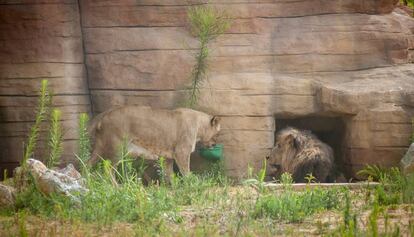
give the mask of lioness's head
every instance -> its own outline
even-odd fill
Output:
[[[212,145],[212,141],[213,137],[217,135],[217,134],[220,130],[220,118],[216,116],[212,116],[207,124],[203,124],[202,128],[199,131],[199,137],[200,141],[204,146],[208,146]]]

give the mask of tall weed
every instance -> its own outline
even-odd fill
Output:
[[[33,156],[33,153],[36,147],[40,130],[40,126],[41,124],[47,117],[48,110],[51,102],[51,98],[50,93],[48,87],[48,81],[46,80],[42,80],[41,82],[41,86],[40,93],[38,101],[38,107],[36,108],[36,112],[35,121],[31,128],[28,141],[25,148],[24,155],[24,156],[21,163],[25,168],[26,165],[26,161]]]
[[[195,57],[196,61],[191,74],[192,83],[188,102],[190,107],[194,107],[198,100],[200,88],[204,81],[207,72],[208,66],[207,60],[209,56],[209,43],[225,32],[230,26],[230,22],[225,13],[219,11],[209,6],[197,6],[189,8],[187,14],[191,29],[191,33],[196,37],[199,42],[200,46],[199,50]]]
[[[62,114],[60,110],[56,109],[53,109],[51,113],[50,121],[49,138],[49,145],[50,153],[49,158],[47,161],[47,167],[51,168],[57,166],[58,164],[63,151],[62,140],[63,142],[63,136],[62,127],[60,123],[61,117]]]
[[[79,161],[80,165],[81,174],[88,180],[90,175],[90,168],[92,168],[88,166],[88,160],[90,159],[91,155],[91,144],[90,137],[88,131],[88,126],[89,118],[88,114],[84,113],[81,113],[79,117],[78,126],[78,134],[79,138],[78,143],[78,151],[76,155],[77,160]]]
[[[79,125],[78,123],[79,130],[78,135],[79,133],[78,150],[78,156],[80,160],[84,163],[85,163],[89,160],[91,153],[91,146],[90,139],[87,128],[89,120],[89,115],[85,113],[81,113],[79,119]]]

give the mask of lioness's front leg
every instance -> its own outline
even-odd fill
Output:
[[[174,172],[173,168],[174,162],[174,161],[175,160],[166,158],[165,161],[165,180],[167,183],[171,183],[172,176]]]
[[[188,175],[190,172],[190,159],[191,153],[193,150],[192,146],[188,146],[190,147],[181,147],[178,149],[176,149],[175,156],[175,160],[180,171],[183,176]]]

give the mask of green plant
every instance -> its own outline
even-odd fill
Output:
[[[50,121],[49,138],[49,145],[50,153],[49,158],[47,161],[47,167],[51,168],[57,165],[63,151],[62,140],[63,142],[63,135],[62,128],[60,123],[61,115],[61,111],[57,109],[53,109],[51,113]]]
[[[84,113],[81,113],[79,117],[79,132],[78,149],[78,153],[77,155],[82,165],[82,173],[88,173],[87,169],[89,169],[90,168],[86,165],[91,156],[91,144],[89,135],[88,130],[88,126],[89,118],[88,114]]]
[[[139,171],[141,175],[143,173],[145,169],[143,159],[140,159],[141,163],[136,166],[135,164],[137,160],[129,154],[128,147],[129,141],[127,137],[125,137],[120,145],[118,149],[118,153],[117,158],[118,161],[116,165],[116,176],[117,180],[121,182],[121,183],[136,182],[138,181],[139,173]]]
[[[307,174],[305,177],[305,179],[309,185],[311,183],[316,183],[317,180],[316,177],[313,176],[312,173]]]
[[[26,213],[22,212],[19,212],[17,215],[17,220],[19,228],[19,236],[21,237],[25,237],[29,236],[28,233],[26,226]]]
[[[24,156],[21,162],[22,166],[25,167],[26,165],[26,161],[32,156],[37,143],[40,130],[40,126],[41,124],[46,118],[48,112],[48,108],[51,102],[51,97],[48,88],[48,81],[46,80],[42,80],[41,83],[40,95],[38,101],[38,105],[36,111],[35,121],[31,128],[28,141],[25,148],[24,155]]]
[[[400,3],[401,1],[404,5],[409,6],[412,8],[414,7],[414,0],[400,0]]]
[[[411,121],[411,133],[410,142],[413,143],[414,141],[414,118],[412,118]]]
[[[351,225],[351,203],[348,191],[345,195],[345,207],[343,213],[343,215],[344,225],[348,227]]]
[[[400,0],[401,3],[406,6],[411,7],[409,8],[414,9],[414,0]],[[414,17],[414,13],[413,11],[413,15]]]
[[[171,178],[169,177],[167,177],[166,170],[166,166],[165,162],[166,162],[165,158],[161,156],[157,161],[157,171],[160,179],[160,183],[163,184],[165,184],[167,178]]]
[[[414,174],[403,175],[399,169],[395,167],[388,169],[382,169],[370,166],[370,167],[364,170],[364,174],[369,174],[369,176],[381,183],[374,188],[374,197],[376,202],[381,205],[387,205],[403,203],[414,203]]]
[[[224,186],[231,184],[232,182],[226,175],[224,165],[224,159],[214,162],[210,162],[210,166],[205,170],[201,173],[201,176],[207,179],[210,179],[217,183],[217,185]]]
[[[288,186],[292,184],[293,184],[293,178],[291,174],[286,172],[282,174],[280,178],[280,183],[286,186]]]
[[[378,237],[378,226],[379,208],[378,203],[374,203],[373,209],[369,217],[369,231],[373,234],[370,236],[377,237]]]
[[[404,203],[414,203],[414,174],[409,174],[405,176],[404,177],[402,183],[403,184],[400,184],[402,191],[402,199]]]
[[[368,179],[369,178],[374,181],[378,181],[384,178],[384,174],[385,176],[387,172],[387,169],[380,167],[376,165],[367,165],[365,168],[357,172],[357,175],[364,177]]]
[[[265,159],[264,158],[263,167],[259,170],[258,179],[260,183],[264,183],[266,175],[267,160]]]
[[[195,57],[196,61],[191,74],[192,83],[188,102],[190,107],[194,107],[197,103],[200,91],[200,88],[205,78],[207,72],[208,66],[207,60],[209,55],[209,43],[225,32],[230,26],[230,22],[225,13],[217,10],[210,6],[197,6],[189,8],[187,13],[190,26],[191,33],[196,37],[199,42],[200,46],[199,50]]]

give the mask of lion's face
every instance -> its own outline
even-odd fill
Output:
[[[275,145],[270,154],[268,158],[267,164],[267,174],[273,176],[277,176],[288,170],[288,165],[290,162],[290,160],[294,158],[296,153],[297,153],[298,149],[297,139],[298,131],[294,129],[289,128],[283,130],[276,135],[276,140]]]

